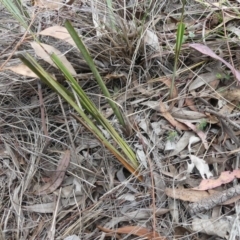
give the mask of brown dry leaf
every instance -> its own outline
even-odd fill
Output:
[[[240,89],[235,89],[231,90],[225,91],[221,93],[219,93],[219,94],[226,99],[231,102],[234,101],[238,101],[239,103],[240,99]]]
[[[134,86],[137,90],[139,92],[143,95],[147,96],[151,96],[153,94],[151,93],[153,92],[149,91],[143,87],[141,86],[143,85],[139,84],[139,82],[135,80],[134,82],[133,80],[133,84]]]
[[[188,130],[188,128],[183,124],[175,120],[172,116],[167,110],[165,107],[165,106],[161,100],[159,103],[160,107],[160,111],[162,115],[165,119],[171,123],[171,125],[180,130]]]
[[[177,108],[174,107],[172,110],[172,116],[175,118],[181,119],[189,121],[192,120],[194,121],[206,118],[206,115],[203,113],[201,113],[197,111],[195,112],[196,111],[191,111],[183,109]]]
[[[127,234],[135,235],[138,236],[146,238],[144,239],[155,240],[166,240],[166,238],[161,236],[156,232],[155,233],[151,231],[150,231],[146,228],[138,226],[127,226],[120,228],[115,229],[113,230],[106,228],[104,228],[100,226],[98,226],[99,229],[104,232],[109,233]]]
[[[212,90],[214,89],[215,91],[219,85],[220,81],[221,80],[217,79],[215,80],[210,83],[209,84]]]
[[[168,87],[169,87],[170,90],[171,86],[171,81],[173,81],[169,78],[166,78],[160,77],[152,80],[152,81],[159,81],[163,83]],[[178,94],[177,87],[176,89],[176,85],[174,85],[173,92],[173,98],[177,98]],[[149,81],[150,83],[151,81],[151,80]]]
[[[199,131],[195,125],[188,121],[178,120],[183,123],[193,130],[200,138],[201,139],[203,144],[206,150],[207,149],[209,148],[207,140],[206,141],[207,136],[203,131]]]
[[[213,115],[212,115],[209,113],[205,112],[205,113],[207,117],[207,122],[211,124],[215,124],[220,122],[219,121],[217,117]]]
[[[72,75],[76,75],[76,73],[70,62],[67,59],[60,51],[49,45],[41,43],[42,44],[40,44],[36,42],[31,42],[31,45],[35,52],[37,56],[41,57],[44,60],[53,66],[56,67],[56,66],[52,60],[51,59],[49,55],[53,53],[55,53],[64,65],[69,71]]]
[[[165,194],[169,197],[176,199],[179,199],[185,201],[193,202],[197,202],[201,200],[206,197],[208,197],[211,195],[208,192],[204,191],[200,191],[189,189],[178,189],[166,188],[165,190]]]
[[[183,227],[179,226],[178,226],[174,228],[174,239],[184,239],[186,235],[187,234],[191,234],[191,231]]]
[[[70,5],[75,1],[73,0],[65,1],[65,4],[63,0],[34,0],[34,6],[40,7],[42,8],[46,8],[52,10],[56,10],[60,8],[66,4],[69,5]]]
[[[62,158],[59,162],[58,166],[55,172],[54,172],[50,182],[47,183],[38,189],[35,193],[37,195],[48,194],[56,190],[61,184],[65,175],[65,173],[69,165],[70,161],[70,152],[68,149],[64,154]]]
[[[12,71],[18,74],[28,77],[38,78],[38,76],[30,69],[25,65],[24,64],[20,64],[15,66],[10,67],[6,67],[5,70],[7,70],[7,69]]]
[[[218,179],[206,179],[202,180],[199,186],[192,189],[199,190],[205,190],[212,189],[214,188],[230,182],[234,180],[236,178],[240,178],[240,169],[236,169],[238,170],[228,171],[222,172]]]
[[[51,27],[50,27],[44,30],[39,33],[40,35],[49,36],[62,40],[66,42],[75,47],[76,47],[76,46],[73,40],[67,30],[67,29],[61,26],[53,26]]]
[[[238,81],[240,81],[240,72],[233,67],[233,66],[217,55],[208,47],[204,45],[196,43],[197,44],[193,43],[195,44],[189,44],[189,46],[204,54],[209,56],[220,61],[226,65],[232,72],[234,76],[235,76]]]
[[[185,103],[187,107],[193,111],[198,112],[197,108],[196,108],[194,103],[193,98],[186,97],[185,99]]]
[[[224,115],[227,116],[230,114],[231,114],[235,107],[233,104],[229,104],[229,103],[225,105],[218,111],[219,113]]]

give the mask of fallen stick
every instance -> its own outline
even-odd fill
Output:
[[[189,212],[192,214],[206,210],[208,210],[220,204],[221,204],[235,196],[240,195],[240,185],[236,185],[238,186],[233,187],[221,192],[217,193],[205,198],[200,201],[193,203],[189,204]]]

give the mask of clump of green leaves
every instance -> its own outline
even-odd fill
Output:
[[[168,133],[167,140],[171,142],[173,142],[176,138],[178,135],[176,131],[169,131]]]
[[[202,131],[206,128],[207,124],[207,123],[206,119],[202,119],[197,125],[196,128],[197,126],[197,130]]]
[[[221,73],[217,73],[216,76],[217,79],[224,80],[230,80],[230,76],[231,77],[229,74]]]

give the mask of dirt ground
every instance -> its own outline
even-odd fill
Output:
[[[22,0],[21,15],[25,10],[29,15],[25,19],[28,25],[23,27],[6,6],[6,1],[0,0],[0,7],[0,189],[0,240],[62,239],[66,240],[151,239],[200,239],[239,239],[240,189],[239,183],[240,115],[239,111],[240,91],[239,87],[240,75],[240,10],[239,1],[187,1],[184,9],[181,1],[158,1],[126,0],[102,1],[78,0],[72,1]],[[36,39],[49,46],[53,52],[59,51],[58,55],[65,56],[64,63],[87,95],[131,148],[139,161],[138,176],[131,174],[93,134],[87,127],[77,121],[73,116],[76,112],[71,106],[21,62],[20,55],[29,53],[52,77],[70,91],[74,91],[57,67],[46,56]],[[65,20],[70,21],[85,44],[114,101],[120,107],[129,128],[125,130],[120,124],[99,87],[91,70],[64,27]],[[185,30],[179,56],[176,61],[177,31],[183,11]],[[117,142],[111,138],[104,128],[95,123],[109,143],[120,151]],[[168,92],[175,78],[171,98]],[[112,2],[112,12],[109,6]]]

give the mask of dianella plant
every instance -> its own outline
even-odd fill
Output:
[[[54,53],[48,53],[50,58],[69,84],[71,88],[68,88],[61,84],[49,73],[28,53],[24,53],[18,56],[23,63],[37,75],[41,80],[43,82],[64,99],[74,109],[76,113],[71,115],[73,117],[91,131],[100,142],[118,159],[123,166],[140,179],[142,179],[138,172],[139,165],[135,154],[128,144],[119,134],[119,133],[104,116],[99,110],[90,98],[89,98],[66,65],[63,63],[58,55]],[[128,127],[122,112],[118,105],[114,102],[90,54],[81,37],[77,33],[69,21],[65,21],[65,27],[66,29],[88,65],[94,77],[104,96],[107,100],[115,115],[124,130]],[[29,20],[30,18],[25,9],[22,5],[20,0],[12,1],[6,0],[2,0],[2,2],[8,10],[15,18],[32,36],[35,42],[46,52],[42,44],[36,36],[33,28],[29,27]],[[100,125],[111,136],[111,140],[107,139],[99,127]],[[110,3],[107,4],[111,12],[111,19],[112,27],[114,21]],[[110,142],[115,141],[114,145]]]

